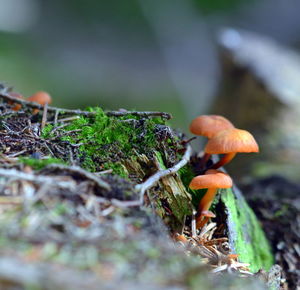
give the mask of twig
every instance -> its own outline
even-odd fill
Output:
[[[69,150],[69,156],[70,164],[73,166],[75,166],[75,164],[72,150],[70,149],[72,148],[68,148]]]
[[[112,199],[111,202],[111,204],[115,206],[120,208],[124,208],[140,206],[141,204],[139,200],[125,201],[118,200],[116,199]]]
[[[59,111],[57,111],[55,112],[54,121],[54,126],[57,126],[58,119]]]
[[[143,200],[145,192],[152,187],[162,178],[175,173],[189,162],[191,155],[192,150],[191,146],[188,145],[184,155],[183,156],[180,162],[179,162],[174,166],[165,170],[161,170],[156,173],[146,180],[144,183],[136,185],[136,190],[140,191],[140,203],[143,204]]]
[[[0,90],[0,97],[5,100],[14,102],[15,103],[23,105],[28,107],[35,108],[42,110],[45,107],[37,103],[28,101],[26,100],[16,98],[11,96],[4,90]],[[73,110],[71,109],[67,109],[49,106],[48,109],[48,111],[55,112],[60,112],[76,114],[77,115],[93,116],[97,113],[93,112],[84,111],[77,109]]]
[[[52,157],[56,158],[56,156],[52,150],[48,145],[47,142],[44,142],[44,146],[47,148],[50,153]]]
[[[144,117],[161,117],[168,120],[172,118],[173,117],[169,114],[164,112],[158,112],[152,111],[154,112],[148,111],[143,112],[137,111],[107,111],[105,112],[107,116],[114,116],[119,117],[121,116],[132,115]],[[13,97],[8,94],[6,89],[0,89],[0,96],[2,99],[33,108],[36,108],[41,110],[45,107],[35,102],[31,102]],[[77,109],[67,109],[49,106],[48,107],[48,111],[55,112],[70,113],[70,114],[87,116],[87,117],[96,115],[97,112],[81,111],[83,110]]]
[[[0,168],[0,176],[3,177],[9,178],[13,178],[30,181],[34,183],[42,184],[47,183],[56,183],[59,187],[64,188],[70,189],[74,184],[74,182],[66,181],[61,179],[57,177],[52,177],[40,175],[30,174],[32,173],[26,173],[12,169],[4,169]]]
[[[27,149],[24,149],[24,150],[17,152],[13,154],[8,155],[5,157],[9,158],[13,158],[23,154],[23,153],[27,152]]]
[[[54,132],[65,127],[69,125],[70,124],[62,124],[62,125],[55,127],[49,132],[49,135],[53,134]]]
[[[73,117],[69,117],[60,119],[57,120],[57,123],[66,122],[76,120],[80,118],[79,116],[71,116]]]
[[[116,206],[111,206],[107,208],[103,210],[102,209],[101,216],[107,216],[113,212],[114,212],[116,208],[114,207]]]
[[[68,166],[60,164],[51,164],[47,166],[46,169],[54,169],[65,170],[70,172],[77,173],[93,181],[100,187],[104,189],[109,190],[111,189],[110,185],[106,182],[102,180],[98,177],[92,173],[89,172],[79,167],[75,166]]]
[[[60,123],[72,121],[76,120],[80,118],[80,116],[71,116],[73,117],[68,117],[60,119],[54,119],[54,121],[50,121],[47,123],[51,124],[53,123],[56,127],[58,123]]]
[[[193,210],[192,215],[191,228],[192,238],[195,238],[197,234],[196,229],[196,220],[195,216],[196,212],[197,211]]]
[[[42,116],[41,129],[40,131],[41,133],[44,128],[46,124],[47,120],[48,105],[47,102],[44,106],[43,114]]]
[[[109,174],[113,172],[113,170],[111,169],[107,169],[109,170],[98,171],[100,172],[94,172],[95,175],[100,175]]]
[[[54,140],[62,137],[66,135],[71,135],[69,134],[75,133],[82,132],[82,129],[73,129],[75,130],[66,131],[54,137],[47,139],[51,141],[52,140]]]
[[[6,122],[2,120],[1,123],[2,125],[5,129],[6,130],[10,133],[15,134],[13,133],[17,134],[17,133],[10,129],[10,128],[6,123]]]
[[[171,119],[172,117],[172,115],[168,113],[164,112],[148,111],[143,112],[139,111],[108,111],[107,110],[106,115],[111,116],[117,116],[115,117],[130,115],[138,116],[143,117],[161,117],[167,120]]]

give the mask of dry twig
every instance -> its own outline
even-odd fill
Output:
[[[135,187],[140,193],[140,204],[143,204],[143,200],[145,192],[152,187],[162,178],[175,173],[189,162],[191,155],[192,151],[191,146],[188,145],[186,150],[185,153],[180,161],[174,166],[170,168],[164,170],[160,170],[153,175],[149,178],[143,183],[139,184]]]
[[[137,111],[106,111],[108,112],[104,112],[109,116],[113,116],[117,117],[129,115],[133,115],[143,117],[161,117],[168,120],[172,118],[173,117],[169,114],[164,112],[147,111],[143,112]],[[6,88],[5,88],[1,90],[0,91],[0,97],[3,99],[25,106],[42,110],[45,107],[37,103],[28,101],[26,100],[16,98],[9,95]],[[84,111],[77,109],[73,110],[71,109],[67,109],[50,106],[48,106],[48,111],[51,112],[55,112],[56,116],[55,123],[57,123],[57,116],[59,112],[85,116],[90,117],[88,116],[93,116],[97,113],[95,112]]]
[[[76,173],[81,175],[88,179],[93,181],[94,182],[101,188],[108,190],[112,189],[111,188],[109,184],[101,179],[97,176],[79,167],[75,166],[68,166],[60,164],[51,164],[46,167],[48,169],[55,169],[67,171],[71,173]]]
[[[63,188],[71,188],[74,186],[74,182],[65,180],[60,177],[52,177],[41,175],[37,175],[30,173],[26,173],[19,171],[15,169],[6,169],[0,168],[0,176],[3,177],[29,181],[33,183],[39,184],[50,183],[54,183],[60,187]]]
[[[40,129],[41,133],[44,128],[46,124],[47,120],[48,105],[47,102],[44,106],[43,112],[41,126],[41,131]]]

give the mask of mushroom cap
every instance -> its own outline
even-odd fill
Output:
[[[190,188],[194,190],[208,188],[228,188],[232,187],[232,181],[231,177],[227,174],[223,172],[218,170],[210,169],[205,172],[205,175],[200,175],[193,178],[189,186]]]
[[[46,103],[50,104],[52,101],[52,99],[50,95],[46,92],[42,91],[39,91],[37,92],[28,98],[28,101],[35,102],[41,105],[45,105]]]
[[[8,104],[12,105],[15,104],[12,108],[12,110],[17,111],[21,109],[22,105],[20,104],[18,104],[13,101],[8,101]],[[9,95],[12,97],[19,99],[24,99],[24,98],[20,93],[14,92],[9,92]]]
[[[205,211],[201,211],[201,216],[205,217],[214,218],[217,216],[212,212],[208,210],[203,210]]]
[[[219,154],[236,153],[240,152],[242,153],[259,152],[259,148],[252,134],[245,130],[235,128],[231,128],[218,133],[212,138],[208,141],[204,150],[207,154]]]
[[[211,138],[220,131],[232,128],[234,128],[234,126],[229,120],[222,116],[216,115],[203,115],[194,119],[191,123],[190,128],[190,132],[196,135],[206,136],[207,138]]]

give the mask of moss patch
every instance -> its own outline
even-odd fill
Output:
[[[249,263],[251,271],[255,272],[262,268],[268,270],[272,266],[274,261],[269,244],[261,227],[254,213],[240,194],[235,189],[235,195],[230,188],[227,190],[221,190],[221,200],[225,205],[227,213],[227,222],[229,233],[229,239],[231,246],[239,256],[239,260],[245,263]]]
[[[71,122],[68,126],[64,127],[62,132],[73,132],[75,133],[60,137],[60,140],[73,144],[81,144],[79,147],[79,155],[81,166],[86,169],[93,172],[112,168],[114,173],[124,177],[129,175],[122,165],[120,161],[140,154],[153,155],[155,149],[161,145],[156,134],[157,126],[165,126],[165,120],[159,117],[149,118],[142,118],[130,114],[122,117],[110,117],[105,114],[101,108],[95,108],[89,110],[95,112],[94,116],[87,117],[83,116]],[[54,126],[50,125],[44,128],[42,136],[47,139],[52,137],[51,131]]]
[[[37,159],[28,157],[20,157],[19,160],[22,163],[31,167],[35,170],[39,170],[50,164],[65,164],[65,162],[63,160],[54,158],[41,159]]]
[[[206,193],[207,189],[193,190],[189,188],[189,185],[191,181],[195,176],[195,175],[191,167],[191,165],[187,164],[187,165],[183,167],[179,170],[179,174],[182,181],[186,189],[190,194],[192,198],[192,204],[193,204],[196,209],[201,199],[204,195]]]

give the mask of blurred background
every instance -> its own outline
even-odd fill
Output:
[[[300,143],[298,114],[300,90],[300,63],[297,50],[300,46],[300,2],[295,0],[247,0],[129,0],[125,1],[73,0],[0,0],[0,80],[13,87],[27,97],[39,90],[46,90],[53,96],[54,105],[74,108],[98,105],[106,109],[130,109],[167,111],[173,114],[172,125],[188,133],[188,124],[195,116],[205,113],[223,114],[233,121],[236,126],[251,130],[263,145],[259,165],[247,166],[252,162],[243,160],[236,174],[252,172],[261,175],[289,170],[288,176],[296,178],[295,167],[283,170],[282,163],[290,164],[290,159],[298,164],[300,159],[297,148]],[[280,156],[279,167],[269,165],[274,156]]]

